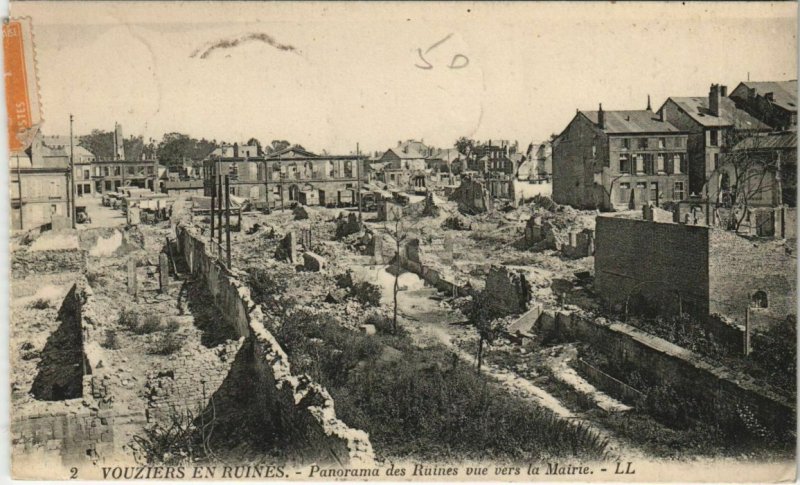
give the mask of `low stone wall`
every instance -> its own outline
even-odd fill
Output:
[[[539,319],[538,330],[543,336],[561,341],[573,341],[578,340],[591,343],[595,349],[602,351],[606,356],[621,365],[629,364],[645,371],[663,383],[693,389],[698,398],[710,401],[716,400],[729,401],[741,400],[751,409],[761,422],[771,430],[783,432],[787,429],[794,429],[795,417],[795,404],[767,390],[763,389],[753,380],[748,380],[724,367],[717,367],[703,361],[692,352],[622,323],[613,323],[601,318],[592,318],[578,313],[545,311]]]
[[[33,251],[26,249],[20,249],[12,253],[11,258],[11,264],[12,278],[23,278],[28,275],[35,274],[51,274],[67,272],[73,272],[80,273],[85,271],[87,262],[87,251],[75,249],[61,249]]]
[[[630,404],[635,404],[646,396],[639,391],[621,381],[590,365],[581,359],[576,359],[572,364],[574,368],[581,376],[601,390],[609,394]]]
[[[226,268],[207,251],[205,243],[192,227],[180,223],[176,229],[179,249],[192,272],[201,276],[212,294],[215,304],[244,341],[236,361],[242,363],[253,363],[239,370],[252,382],[238,382],[235,387],[252,386],[262,403],[252,408],[261,410],[263,422],[275,428],[276,432],[284,431],[298,448],[293,450],[309,460],[344,463],[370,463],[375,460],[369,437],[365,432],[350,428],[336,417],[333,401],[328,392],[305,375],[292,375],[288,357],[264,324],[264,314],[251,298],[249,288],[242,282],[246,274]]]

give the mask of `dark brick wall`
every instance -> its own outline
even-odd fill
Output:
[[[608,162],[607,157],[603,160],[603,156],[607,151],[607,137],[597,130],[587,118],[579,114],[573,120],[555,144],[553,150],[553,200],[558,203],[580,208],[594,208],[601,204],[604,198],[604,194],[602,188],[594,186],[594,174],[593,161],[597,161],[598,170]],[[592,152],[592,145],[596,146],[594,156]]]
[[[782,320],[789,314],[796,314],[796,257],[787,255],[783,246],[775,241],[752,241],[725,231],[713,230],[710,232],[709,281],[709,291],[713,298],[710,304],[710,313],[718,313],[740,323],[744,323],[745,311],[755,291],[766,291],[768,298],[768,309],[753,309],[750,320],[757,326],[768,324],[769,321]]]
[[[629,294],[639,293],[667,313],[677,313],[679,294],[685,311],[701,316],[707,315],[709,291],[708,278],[708,228],[677,224],[657,223],[641,220],[599,216],[596,220],[595,265],[595,288],[606,302],[622,306]]]

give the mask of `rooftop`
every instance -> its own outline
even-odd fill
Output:
[[[797,93],[798,89],[797,80],[790,80],[788,81],[770,81],[754,82],[748,81],[740,83],[748,88],[755,90],[756,94],[763,97],[768,93],[772,93],[774,104],[789,111],[797,111]]]
[[[605,123],[604,133],[664,133],[673,132],[678,133],[681,131],[670,123],[659,119],[658,115],[650,110],[604,111]],[[598,111],[579,111],[596,125],[599,123]]]
[[[709,100],[707,95],[700,97],[670,97],[667,101],[671,100],[687,113],[688,115],[698,123],[706,127],[713,127],[736,126],[741,129],[768,129],[769,127],[746,112],[740,109],[736,108],[734,101],[729,98],[724,97],[720,97],[719,110],[719,116],[714,116],[709,109]]]

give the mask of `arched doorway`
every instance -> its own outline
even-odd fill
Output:
[[[298,185],[294,184],[289,187],[289,201],[297,201],[299,198],[299,190]]]

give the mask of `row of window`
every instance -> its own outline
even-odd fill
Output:
[[[623,138],[619,139],[619,145],[622,150],[657,148],[667,148],[667,137],[660,137],[658,138]],[[683,137],[673,137],[674,142],[673,147],[677,148],[681,148],[685,145]]]
[[[655,202],[664,198],[662,193],[660,193],[660,188],[659,182],[654,182],[636,181],[634,187],[639,190],[647,191],[649,200]],[[630,200],[632,184],[628,182],[619,183],[618,198],[618,203],[626,203]],[[672,200],[683,200],[685,197],[685,189],[684,182],[680,181],[673,182]]]
[[[619,157],[619,163],[618,168],[620,173],[625,174],[686,174],[688,169],[686,156],[683,154],[672,154],[660,153],[656,154],[648,153],[642,154],[621,154]]]
[[[155,169],[153,165],[139,165],[135,166],[131,165],[126,167],[125,173],[128,175],[142,175],[146,174],[150,176],[155,175]],[[106,166],[101,167],[99,166],[94,167],[94,176],[118,176],[122,176],[122,167],[118,165],[112,167]],[[90,179],[90,172],[88,169],[83,171],[83,179],[87,180]]]

